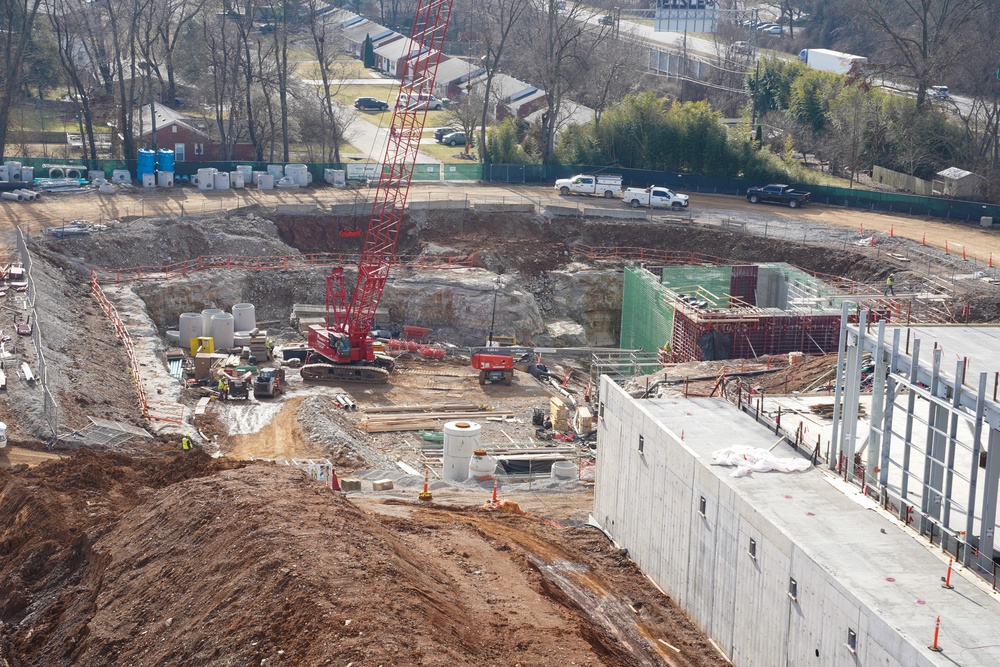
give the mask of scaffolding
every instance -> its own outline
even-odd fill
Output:
[[[897,319],[903,310],[900,303],[882,296],[852,281],[835,279],[832,285],[820,277],[783,263],[768,263],[753,265],[669,265],[625,268],[621,344],[658,355],[663,362],[705,361],[738,358],[748,359],[799,351],[809,354],[822,354],[834,350],[839,342],[840,310],[844,303],[863,301],[884,319]]]

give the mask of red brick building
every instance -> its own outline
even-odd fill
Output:
[[[209,162],[227,159],[235,161],[254,161],[255,154],[253,145],[246,142],[237,142],[228,158],[223,158],[222,146],[210,133],[210,122],[200,118],[189,118],[165,106],[155,105],[156,148],[174,150],[176,162]],[[146,106],[141,109],[138,130],[139,147],[146,148],[153,148],[153,119],[150,106]]]

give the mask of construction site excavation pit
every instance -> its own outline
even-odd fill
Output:
[[[616,348],[621,342],[626,269],[663,277],[656,267],[680,263],[677,254],[721,267],[777,262],[875,287],[895,268],[906,285],[909,273],[867,255],[694,227],[468,211],[414,212],[403,220],[397,256],[376,317],[378,329],[414,339],[394,350],[396,365],[387,384],[317,384],[301,381],[296,361],[281,362],[284,350],[305,346],[302,328],[325,316],[327,274],[343,265],[349,294],[363,238],[339,235],[367,221],[326,216],[231,215],[138,219],[86,237],[28,240],[39,343],[47,372],[45,386],[10,388],[0,418],[8,426],[7,471],[0,471],[0,511],[24,518],[2,529],[0,656],[12,665],[135,664],[367,664],[722,665],[727,662],[688,618],[598,531],[585,525],[593,504],[593,443],[588,440],[541,440],[535,419],[586,423],[570,402],[586,405],[591,356],[544,356],[548,374],[515,371],[512,385],[481,384],[467,352],[493,334],[535,348]],[[233,346],[266,330],[278,361],[257,350],[233,366],[281,367],[285,390],[273,395],[217,399],[212,384],[188,387],[168,363],[177,350],[193,366],[181,332],[195,333],[194,317],[214,308],[231,317]],[[441,430],[447,420],[476,425],[475,474],[443,481]],[[992,285],[948,301],[976,303],[972,318],[998,312]],[[238,325],[251,304],[256,334]],[[347,494],[331,491],[333,470]],[[146,417],[132,376],[141,382]],[[181,451],[185,433],[196,447]],[[665,251],[654,259],[637,249]],[[423,355],[421,345],[445,352]]]

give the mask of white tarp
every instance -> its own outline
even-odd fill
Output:
[[[774,456],[769,450],[745,446],[732,446],[712,453],[715,465],[735,466],[736,468],[732,474],[733,477],[741,477],[751,472],[791,472],[804,471],[810,468],[811,464],[808,460],[799,458],[782,458]]]

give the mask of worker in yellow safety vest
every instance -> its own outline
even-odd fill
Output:
[[[228,384],[225,375],[219,378],[217,387],[220,397],[225,397],[228,392]]]
[[[183,435],[181,443],[182,447],[182,451],[189,451],[193,449],[193,444],[190,438],[187,435]]]
[[[267,355],[268,359],[273,359],[273,352],[274,344],[271,339],[267,339],[266,344]]]
[[[884,291],[883,295],[886,296],[890,294],[895,296],[894,289],[894,274],[890,273],[886,280],[886,288]]]

